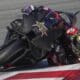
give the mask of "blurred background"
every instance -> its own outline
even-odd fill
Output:
[[[79,10],[80,10],[80,0],[0,0],[0,44],[1,46],[3,42],[7,31],[6,29],[6,25],[7,27],[11,21],[17,18],[21,17],[21,12],[20,12],[22,8],[26,5],[27,5],[27,6],[31,4],[36,5],[44,5],[49,7],[55,10],[61,10],[66,11],[75,12]],[[79,26],[80,21],[79,18],[80,20],[80,15],[78,15],[78,24],[77,24],[79,28],[80,24]]]

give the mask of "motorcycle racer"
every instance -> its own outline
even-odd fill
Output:
[[[47,31],[51,29],[55,30],[56,29],[60,29],[58,28],[62,29],[62,31],[63,35],[59,38],[60,44],[61,42],[62,47],[64,47],[66,54],[67,59],[69,60],[71,58],[77,59],[77,57],[74,53],[71,46],[71,40],[67,37],[66,30],[72,27],[76,24],[76,19],[73,14],[73,17],[71,14],[67,14],[69,15],[72,22],[70,23],[72,24],[70,24],[65,21],[66,20],[62,18],[61,14],[57,11],[51,9],[44,6],[43,6],[36,7],[32,5],[30,6],[26,9],[23,10],[26,12],[26,15],[34,14],[34,15],[36,19],[36,24],[34,24],[32,25],[38,27],[38,28],[42,35],[41,34],[42,38],[44,36],[48,36]],[[74,63],[74,61],[69,62],[72,63]],[[51,51],[52,52],[53,51],[54,54],[54,50]]]

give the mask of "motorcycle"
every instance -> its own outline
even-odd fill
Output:
[[[22,19],[17,19],[11,22],[9,27],[7,27],[8,31],[8,32],[4,41],[4,44],[1,46],[0,51],[0,66],[4,68],[3,69],[14,66],[18,67],[17,66],[25,65],[30,66],[36,65],[36,64],[44,59],[48,59],[47,60],[50,65],[56,65],[56,62],[55,61],[57,61],[57,63],[64,64],[69,64],[65,61],[68,60],[63,58],[65,58],[64,55],[65,57],[64,52],[65,52],[63,47],[61,46],[60,45],[60,41],[59,43],[58,39],[62,34],[62,29],[56,29],[53,31],[49,30],[51,31],[48,31],[48,36],[46,36],[48,37],[44,36],[42,38],[40,33],[36,33],[35,28],[32,29],[32,31],[28,32],[32,27],[31,27],[35,20],[33,16],[32,15],[28,16],[24,15],[25,17]],[[55,51],[56,52],[57,50],[59,46],[59,50],[58,51],[59,55],[57,54],[53,56],[51,53],[52,47]],[[54,38],[52,41],[52,37],[54,37]],[[65,63],[63,61],[64,59]],[[61,51],[62,48],[62,53]],[[54,60],[51,59],[56,59]],[[75,61],[74,62],[75,64]]]
[[[56,54],[57,55],[50,54],[52,55],[49,55],[48,63],[52,65],[55,63],[52,63],[56,61],[55,59],[57,58],[57,62],[56,62],[58,65],[69,64],[76,63],[80,62],[80,36],[79,29],[76,27],[74,26],[70,28],[66,28],[66,34],[70,40],[71,44],[71,46],[70,46],[72,50],[75,54],[70,55],[72,54],[67,55],[70,56],[69,59],[66,58],[64,48],[62,48],[62,47],[59,43],[57,47],[58,48],[58,52],[57,53],[56,52],[52,51],[55,53],[56,53]],[[67,21],[65,20],[68,24],[73,25],[72,15],[77,21],[77,15],[80,11],[77,11],[77,12],[73,14],[74,13],[64,12],[58,12],[62,15],[63,19],[65,19],[66,17]],[[72,55],[76,56],[77,57],[76,61],[75,59],[73,59]],[[64,16],[65,17],[63,17],[63,16]],[[77,23],[77,22],[76,21],[76,23]],[[72,58],[71,59],[71,57],[72,57]],[[62,64],[60,64],[60,63],[61,63]]]

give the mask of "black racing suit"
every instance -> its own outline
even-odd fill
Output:
[[[54,12],[51,11],[51,12],[48,10],[44,10],[43,7],[40,7],[38,8],[34,11],[32,11],[34,12],[30,14],[32,15],[30,15],[32,19],[31,19],[27,17],[26,19],[29,19],[28,22],[29,20],[28,24],[31,26],[34,22],[35,21],[44,22],[45,24],[47,28],[53,29],[58,28],[57,29],[61,26],[58,25],[64,20],[62,19],[57,20],[55,16],[56,16]],[[61,30],[62,28],[62,33],[61,31],[62,35],[58,38],[60,39],[58,39],[61,44],[62,47],[64,48],[66,57],[69,61],[71,60],[71,62],[69,63],[74,63],[72,60],[75,59],[74,62],[76,59],[77,57],[74,53],[72,49],[71,42],[71,41],[67,36],[66,32],[65,25],[62,25]],[[47,23],[50,21],[44,19],[49,19],[47,18],[51,18],[51,21],[53,17],[55,19],[55,23],[54,24],[54,20],[49,23],[51,24],[46,24]],[[52,39],[54,38],[53,36]],[[33,14],[33,18],[32,16]],[[26,30],[25,28],[24,30]],[[53,51],[55,50],[51,50]],[[46,16],[47,16],[47,17],[46,18]],[[26,21],[26,20],[25,19],[25,21]],[[47,22],[46,23],[46,21],[47,21]],[[26,24],[27,24],[28,23],[26,23]],[[29,24],[29,23],[30,23],[31,24]],[[28,28],[28,25],[27,26]],[[55,30],[53,30],[53,31],[54,31]],[[52,35],[53,35],[53,34],[52,33]],[[51,39],[51,41],[52,41],[52,40]],[[55,52],[53,52],[53,53],[54,53]]]
[[[62,19],[57,20],[57,22],[55,24],[53,23],[52,22],[50,26],[48,25],[47,27],[53,27],[53,29],[54,29],[56,25],[57,28],[61,27],[59,25],[62,21],[63,23],[61,29],[62,27],[62,37],[61,35],[59,39],[58,39],[61,45],[64,49],[65,53],[65,57],[67,58],[69,64],[75,63],[75,62],[77,59],[77,57],[74,52],[73,52],[70,38],[67,36],[66,31],[65,25],[65,21],[60,17]],[[45,19],[44,20],[45,16],[50,12],[43,10],[42,10],[39,12],[38,13],[37,19],[40,21],[43,21],[44,23]],[[51,18],[52,17],[54,17],[56,19],[55,15],[53,15],[54,13],[53,12],[49,14]],[[55,50],[51,50],[53,51]],[[54,31],[55,30],[53,30],[53,31]],[[53,34],[52,33],[52,35],[53,35]],[[54,37],[53,36],[53,38],[54,38]],[[54,53],[55,52],[53,52],[53,53]],[[49,18],[49,17],[48,17],[48,18]]]

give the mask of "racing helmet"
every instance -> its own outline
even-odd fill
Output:
[[[47,27],[51,26],[52,27],[57,25],[62,21],[60,15],[55,11],[50,11],[52,12],[48,12],[50,13],[46,16],[45,21]]]

